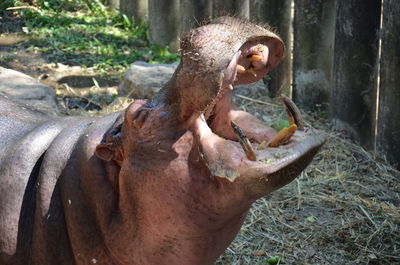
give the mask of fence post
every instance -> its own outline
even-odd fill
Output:
[[[305,109],[315,111],[322,111],[321,114],[328,112],[330,87],[331,83],[333,63],[333,52],[335,21],[335,0],[295,0],[294,28],[293,55],[293,98],[298,105]]]
[[[286,49],[284,57],[281,63],[269,73],[267,77],[263,78],[266,85],[270,97],[276,97],[286,88],[290,88],[291,80],[291,44],[290,40],[291,28],[291,8],[292,0],[253,0],[250,4],[250,20],[259,23],[267,23],[276,30],[284,42]]]
[[[333,125],[338,129],[347,131],[351,136],[359,141],[364,146],[368,148],[372,148],[374,144],[375,122],[376,86],[378,43],[378,37],[380,22],[381,0],[337,0],[336,17],[333,82],[331,97],[331,112]]]
[[[377,133],[377,147],[378,151],[385,155],[388,160],[400,168],[400,73],[400,21],[398,17],[400,13],[400,1],[394,0],[385,0],[383,3],[383,22],[381,32],[382,43],[381,48],[380,77],[379,107]]]
[[[183,36],[186,32],[192,28],[197,27],[212,17],[212,0],[180,0],[180,13],[181,17],[180,26],[180,36]]]
[[[130,18],[134,18],[135,23],[140,23],[146,20],[147,19],[148,11],[148,1],[146,0],[120,0],[120,8],[121,12],[125,14]]]
[[[215,17],[223,15],[233,15],[238,16],[244,18],[249,18],[249,0],[243,0],[239,1],[235,0],[213,0],[213,17]]]
[[[179,43],[178,37],[179,35],[179,24],[180,20],[179,13],[180,8],[179,5],[180,0],[149,0],[148,3],[149,21],[150,41],[162,47],[169,46],[169,49],[174,52],[178,51]]]
[[[107,2],[109,7],[112,9],[116,9],[120,8],[120,0],[108,0]]]

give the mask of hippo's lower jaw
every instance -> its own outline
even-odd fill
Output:
[[[239,141],[220,137],[221,130],[217,128],[218,134],[214,133],[212,129],[208,125],[202,114],[194,120],[192,129],[199,144],[201,155],[210,170],[212,175],[218,177],[225,178],[232,182],[237,181],[242,177],[247,180],[252,179],[257,181],[265,180],[265,186],[261,187],[256,185],[253,191],[258,190],[256,197],[267,194],[279,188],[293,180],[311,161],[313,157],[325,141],[325,137],[316,131],[296,131],[288,143],[277,147],[269,147],[259,150],[260,144],[254,142],[250,144],[255,155],[255,159],[250,158]],[[270,140],[268,137],[271,128],[265,126],[265,139]],[[231,128],[225,127],[225,130],[230,132]],[[243,112],[242,115],[247,116],[248,114]],[[256,122],[255,127],[260,125]],[[260,127],[258,127],[258,132],[260,132]]]
[[[256,198],[266,195],[290,182],[309,164],[316,153],[325,141],[325,137],[317,132],[307,132],[297,131],[288,144],[282,145],[277,148],[269,147],[263,150],[257,150],[257,143],[251,143],[256,157],[255,161],[249,158],[239,142],[223,138],[212,132],[202,115],[196,119],[194,129],[197,141],[198,140],[202,156],[212,175],[222,178],[226,178],[231,182],[242,181],[252,186],[251,191],[251,196]]]

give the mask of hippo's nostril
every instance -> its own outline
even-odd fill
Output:
[[[141,109],[143,110],[139,110],[137,114],[135,116],[132,122],[135,128],[140,129],[143,125],[145,121],[149,115],[149,113],[150,113],[148,109]]]

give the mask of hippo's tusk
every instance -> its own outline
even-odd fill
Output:
[[[303,130],[303,123],[302,123],[300,111],[293,101],[288,97],[285,95],[281,95],[281,99],[285,105],[286,107],[286,111],[288,115],[288,119],[290,124],[296,124],[298,129]]]
[[[242,147],[245,152],[246,155],[249,160],[256,161],[256,155],[248,138],[244,133],[242,130],[234,120],[232,120],[231,123],[231,125],[238,139],[238,140]]]
[[[288,142],[296,130],[297,129],[297,125],[295,124],[293,124],[288,127],[289,128],[284,128],[278,132],[278,134],[269,142],[268,146],[271,147],[277,147]]]
[[[264,58],[262,56],[254,54],[255,55],[253,55],[248,59],[252,62],[257,61],[260,61]]]
[[[251,74],[255,77],[257,77],[257,74],[252,67],[249,68],[245,71]]]
[[[242,65],[238,64],[236,66],[237,73],[244,73],[246,70]]]
[[[234,89],[232,85],[230,84],[228,87],[229,90],[233,90]]]

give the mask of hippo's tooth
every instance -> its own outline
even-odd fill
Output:
[[[246,71],[245,67],[241,66],[243,65],[237,64],[236,67],[237,73],[244,73]]]
[[[255,77],[257,77],[257,74],[252,67],[249,68],[245,71],[251,74]]]
[[[296,130],[297,129],[297,125],[295,124],[293,124],[288,127],[289,128],[284,128],[278,132],[278,134],[272,139],[268,145],[270,147],[277,147],[288,142]]]
[[[230,84],[228,87],[229,90],[233,90],[234,89],[232,85]]]
[[[248,138],[244,133],[242,130],[234,120],[231,121],[231,126],[233,129],[238,139],[238,140],[242,147],[246,155],[249,160],[256,161],[256,155]]]
[[[264,150],[267,145],[267,141],[263,140],[265,141],[263,141],[258,145],[257,150]]]
[[[299,129],[302,130],[303,128],[300,111],[293,101],[288,97],[285,95],[281,95],[281,100],[282,100],[286,107],[286,111],[288,115],[288,119],[290,124],[296,124]]]
[[[264,58],[262,56],[254,54],[254,56],[253,54],[250,58],[249,56],[249,59],[251,62],[257,61],[260,61]]]

